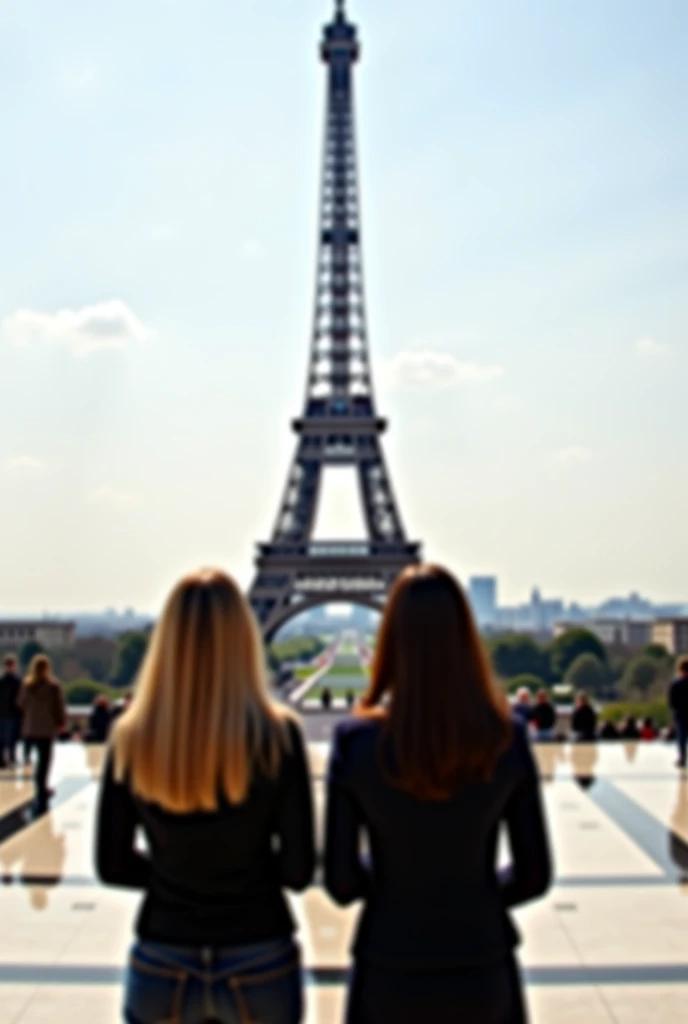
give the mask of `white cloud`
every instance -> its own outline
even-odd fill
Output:
[[[130,506],[140,503],[140,498],[135,494],[110,485],[104,485],[93,491],[90,495],[90,500],[94,503],[119,507]]]
[[[649,356],[656,356],[664,354],[669,351],[670,345],[650,337],[645,337],[636,341],[635,346],[636,352],[642,355]]]
[[[6,460],[6,468],[12,472],[41,473],[46,469],[45,463],[33,456],[24,454],[11,457]]]
[[[392,389],[405,390],[441,390],[451,388],[462,383],[490,381],[502,375],[503,367],[492,364],[481,364],[471,361],[461,361],[449,353],[427,350],[408,350],[397,354],[384,362],[382,366],[383,381]]]
[[[577,463],[589,461],[592,457],[592,452],[588,449],[582,446],[570,446],[560,450],[554,454],[553,459],[556,463],[564,464]]]
[[[35,344],[45,344],[64,348],[76,357],[83,357],[99,351],[118,349],[123,349],[133,344],[141,343],[152,337],[153,332],[145,327],[129,307],[121,300],[113,299],[75,310],[65,309],[52,313],[44,313],[21,308],[0,321],[0,334],[17,347]]]

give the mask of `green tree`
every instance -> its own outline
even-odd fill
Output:
[[[32,660],[36,655],[45,653],[41,644],[32,640],[28,640],[21,647],[18,655],[20,664],[24,671],[28,670]]]
[[[533,674],[520,674],[508,680],[506,689],[509,695],[513,695],[520,689],[524,688],[529,690],[531,695],[535,695],[541,690],[547,688],[545,683],[541,677]]]
[[[111,693],[110,688],[102,684],[89,679],[82,679],[73,681],[63,687],[66,702],[70,707],[78,706],[91,705],[96,696],[103,695],[110,697]]]
[[[566,682],[577,691],[584,691],[592,695],[600,695],[604,690],[608,682],[608,671],[602,660],[593,653],[585,652],[578,655],[574,661],[569,665],[566,675]]]
[[[555,639],[550,646],[550,656],[552,668],[559,678],[567,678],[569,669],[582,654],[591,654],[605,667],[607,663],[607,651],[602,642],[591,632],[582,628],[577,628],[568,631]]]
[[[649,658],[655,659],[661,662],[672,661],[672,656],[664,645],[656,643],[650,643],[644,648],[643,655]]]
[[[127,687],[133,683],[147,649],[149,638],[149,633],[137,631],[123,634],[118,639],[114,666],[111,678],[112,684],[117,687]]]
[[[542,677],[548,676],[548,659],[546,654],[540,646],[530,637],[520,634],[515,634],[496,638],[488,643],[488,649],[494,669],[498,676],[504,679],[510,679],[519,675],[528,675]]]
[[[657,658],[643,654],[630,661],[624,673],[621,683],[621,688],[625,695],[630,696],[640,695],[645,698],[653,686],[661,675],[662,665]]]

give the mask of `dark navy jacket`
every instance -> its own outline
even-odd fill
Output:
[[[688,677],[684,676],[680,676],[672,681],[669,693],[669,703],[675,718],[680,724],[688,724]]]
[[[414,969],[453,967],[501,960],[518,944],[518,936],[506,910],[544,893],[551,882],[551,863],[537,774],[523,724],[515,720],[513,742],[499,761],[492,781],[466,785],[454,798],[444,801],[421,801],[401,790],[387,779],[383,722],[360,719],[344,722],[335,732],[329,770],[326,836],[326,887],[331,896],[342,906],[361,898],[365,903],[354,944],[355,956],[386,965]],[[505,823],[511,846],[512,866],[498,871],[495,865],[500,824]],[[361,855],[361,834],[367,836],[370,858]]]

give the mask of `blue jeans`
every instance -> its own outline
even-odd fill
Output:
[[[299,1024],[302,1018],[303,1004],[299,949],[292,939],[282,939],[253,945],[223,949],[177,947],[139,940],[132,948],[127,976],[124,1015],[127,1024],[204,1024],[207,1020],[223,1024]]]
[[[684,765],[686,764],[686,757],[688,745],[688,722],[675,721],[679,754],[679,762]]]

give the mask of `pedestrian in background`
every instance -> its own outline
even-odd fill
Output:
[[[677,664],[677,675],[671,685],[669,693],[669,702],[673,715],[676,728],[676,733],[679,752],[679,758],[676,766],[682,768],[686,767],[686,761],[688,742],[688,657],[682,657]]]
[[[596,738],[597,726],[597,713],[591,705],[585,693],[582,692],[577,695],[575,709],[572,718],[572,730],[576,741],[581,742],[594,742]]]
[[[18,741],[17,725],[20,720],[20,714],[17,702],[21,686],[21,679],[17,671],[17,661],[14,655],[8,654],[3,661],[3,673],[0,677],[0,768],[15,765],[16,746]]]
[[[534,737],[536,741],[541,742],[553,741],[555,737],[555,729],[557,716],[555,707],[552,703],[546,690],[542,689],[538,693],[535,706],[532,710],[531,721],[534,728]]]
[[[52,674],[51,662],[45,654],[38,654],[32,660],[29,672],[21,687],[18,698],[18,704],[22,712],[22,733],[24,738],[37,752],[37,761],[35,777],[36,793],[36,811],[43,814],[47,809],[51,792],[48,788],[48,778],[51,765],[54,742],[58,735],[65,730],[67,722],[66,709],[62,687]]]

